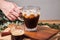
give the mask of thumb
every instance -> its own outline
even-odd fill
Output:
[[[20,10],[22,10],[24,8],[22,7],[16,7]]]

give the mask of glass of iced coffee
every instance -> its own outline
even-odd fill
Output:
[[[36,31],[37,29],[37,25],[40,15],[40,8],[36,6],[25,6],[27,7],[23,7],[22,15],[24,20],[25,26],[26,24],[25,30],[30,31]]]
[[[19,29],[12,28],[11,31],[11,40],[23,40],[23,36],[24,32],[23,30]]]

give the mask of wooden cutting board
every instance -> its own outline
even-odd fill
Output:
[[[24,35],[30,38],[32,39],[30,40],[48,40],[59,32],[59,30],[54,29],[45,27],[37,26],[38,28],[36,32],[31,32],[25,31],[25,34]],[[4,37],[8,39],[8,37],[5,37],[4,35]],[[7,32],[6,36],[8,34]],[[25,27],[25,26],[24,25],[24,27]],[[4,34],[4,33],[3,32],[3,34]],[[11,36],[10,37],[11,39]]]
[[[55,29],[44,27],[42,27],[38,26],[37,32],[30,32],[26,31],[25,34],[26,35],[37,40],[48,40],[59,32],[60,31]]]

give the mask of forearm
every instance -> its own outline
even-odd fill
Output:
[[[5,0],[0,0],[0,1],[4,1]]]
[[[6,0],[0,0],[0,10],[2,5],[5,1]]]
[[[6,1],[4,0],[0,0],[0,4],[4,2],[2,1]]]

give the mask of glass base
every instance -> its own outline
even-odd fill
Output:
[[[28,31],[37,31],[37,27],[30,29],[31,28],[26,28],[25,26],[25,30]]]

